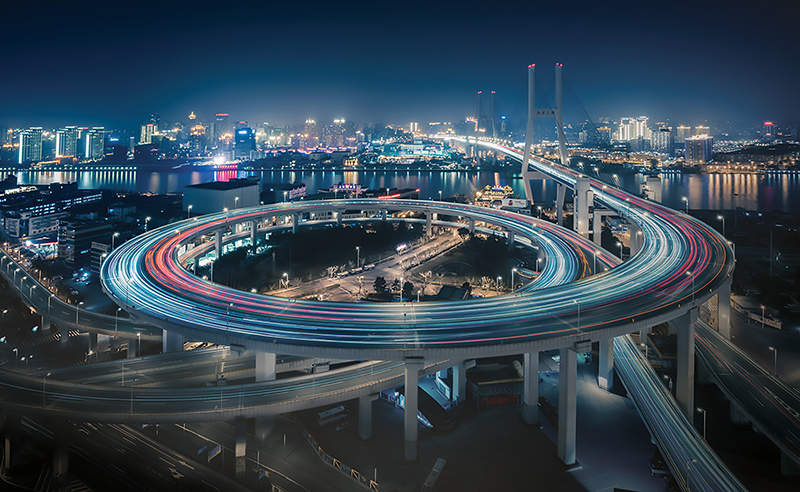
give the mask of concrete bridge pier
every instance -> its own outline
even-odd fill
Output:
[[[677,333],[677,365],[676,388],[676,399],[684,414],[692,422],[695,413],[694,396],[695,352],[695,325],[698,314],[698,309],[694,308],[671,322],[675,326]]]
[[[507,230],[507,241],[508,249],[511,250],[515,247],[514,246],[515,236],[514,231],[509,230],[508,232]]]
[[[219,259],[222,253],[222,236],[224,231],[221,229],[217,229],[214,233],[214,243],[215,259]]]
[[[718,330],[721,335],[730,341],[731,300],[731,288],[732,278],[729,278],[720,288],[717,293],[718,305]]]
[[[556,201],[557,223],[559,226],[563,226],[563,211],[566,193],[566,187],[558,182],[557,184],[557,196]]]
[[[295,235],[298,231],[299,227],[299,214],[296,214],[296,213],[291,215],[292,227],[292,231]]]
[[[462,363],[452,367],[452,382],[451,400],[462,404],[466,398],[466,366]]]
[[[95,332],[88,332],[88,352],[90,356],[96,353],[98,348],[98,334]]]
[[[378,399],[378,394],[365,395],[359,396],[359,436],[362,441],[369,441],[372,437],[372,402]]]
[[[6,474],[19,463],[21,454],[21,424],[19,415],[5,414],[4,419],[5,446],[3,460],[3,473]]]
[[[630,256],[632,257],[634,255],[640,250],[643,244],[644,239],[642,230],[635,224],[630,223],[627,225],[630,237],[629,240]]]
[[[246,422],[246,418],[237,418],[235,421],[235,466],[236,479],[240,479],[244,478],[246,471],[246,447],[247,441]]]
[[[473,219],[469,219],[469,232],[470,234],[474,234],[475,228],[475,220]]]
[[[249,226],[250,224],[250,238],[252,247],[255,248],[257,245],[257,236],[258,222],[254,220],[255,221],[250,221]]]
[[[162,330],[162,353],[178,352],[183,351],[184,345],[184,336],[167,330]]]
[[[405,401],[404,408],[404,433],[405,437],[404,448],[404,462],[418,462],[418,423],[417,419],[418,407],[418,385],[419,371],[424,367],[424,359],[417,357],[410,357],[405,359],[405,384],[404,389],[405,393],[404,397]]]
[[[577,353],[573,347],[560,349],[559,392],[558,414],[559,418],[558,425],[558,457],[567,466],[574,465],[576,461],[576,437],[577,403],[576,395],[577,373]]]
[[[538,405],[539,351],[529,352],[524,354],[523,369],[523,409],[522,416],[525,423],[529,425],[533,425],[538,423]]]
[[[276,354],[258,351],[255,354],[255,363],[256,361],[255,376],[256,382],[271,381],[276,379]]]
[[[432,234],[432,214],[431,212],[427,212],[425,213],[426,221],[426,226],[425,232],[426,230],[426,236],[430,237]]]
[[[69,443],[67,433],[68,426],[65,420],[60,419],[53,422],[52,428],[53,432],[53,460],[52,471],[54,484],[58,485],[62,485],[69,468]]]
[[[69,327],[66,323],[62,323],[58,325],[60,334],[59,346],[62,348],[70,346],[69,333]]]
[[[613,338],[609,338],[604,340],[599,340],[598,386],[603,389],[611,391],[613,385],[614,369]]]
[[[335,213],[337,227],[341,227],[343,223],[343,211],[341,210],[337,210],[333,213]]]
[[[381,220],[386,222],[388,213],[386,209],[381,209],[380,212]]]
[[[576,181],[574,197],[574,207],[573,230],[583,236],[588,237],[589,227],[589,208],[592,204],[592,199],[590,189],[590,180],[586,177],[579,177]]]

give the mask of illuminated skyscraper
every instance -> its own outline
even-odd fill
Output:
[[[153,136],[157,131],[157,127],[152,123],[141,126],[141,132],[140,137],[139,144],[143,145],[152,143]]]
[[[651,131],[647,125],[647,116],[641,116],[637,118],[633,117],[623,117],[615,136],[615,140],[622,141],[628,141],[640,139],[647,140],[651,140]]]
[[[319,136],[316,121],[312,119],[307,119],[305,123],[304,134],[304,141],[301,145],[305,148],[315,148],[319,146]]]
[[[651,141],[653,150],[665,154],[672,155],[674,148],[674,135],[672,129],[668,127],[662,127],[652,133]]]
[[[253,129],[248,127],[240,127],[236,129],[234,153],[235,158],[248,160],[252,158],[252,154],[256,147],[255,144],[255,133]]]
[[[21,164],[25,162],[36,162],[41,160],[42,156],[42,127],[32,127],[28,130],[24,130],[20,135],[19,150],[19,158],[18,162]]]
[[[104,145],[105,131],[103,127],[95,127],[85,133],[85,159],[90,160],[101,160],[104,155]]]
[[[72,126],[56,131],[56,157],[73,156],[77,156],[78,146],[78,127]]]
[[[231,133],[231,128],[228,120],[230,115],[227,113],[219,113],[215,115],[215,131],[212,137],[215,141],[220,139],[226,134]]]
[[[713,138],[708,135],[695,135],[685,140],[685,161],[686,165],[702,165],[707,163],[713,156]]]
[[[700,125],[695,127],[693,135],[710,135],[710,128],[707,126],[705,126]]]

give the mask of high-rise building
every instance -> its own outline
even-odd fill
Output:
[[[25,162],[39,162],[42,158],[42,137],[43,131],[41,127],[32,127],[20,133],[19,150],[19,158],[18,162],[21,164]]]
[[[248,127],[241,127],[236,129],[235,139],[234,154],[235,158],[248,160],[252,158],[252,152],[256,150],[255,139],[255,133],[253,129]]]
[[[615,134],[615,140],[620,141],[628,141],[640,139],[647,140],[651,140],[651,131],[647,125],[647,116],[641,116],[639,117],[623,117],[616,133]]]
[[[685,161],[686,165],[703,165],[710,161],[713,155],[713,138],[708,135],[695,135],[685,140]]]
[[[95,127],[85,132],[85,150],[84,157],[88,160],[100,160],[104,157],[105,137],[105,131],[103,127]]]
[[[221,139],[223,135],[231,133],[231,129],[229,121],[229,113],[219,113],[215,115],[215,132],[212,136],[215,141]]]
[[[693,135],[710,135],[710,128],[707,126],[705,126],[700,125],[695,127]]]
[[[670,155],[673,155],[674,147],[674,135],[671,127],[662,127],[652,133],[651,140],[652,148],[654,151]]]
[[[316,121],[312,119],[307,119],[305,123],[303,143],[302,141],[301,146],[307,148],[315,148],[319,146],[319,136]]]
[[[72,156],[77,157],[78,151],[78,129],[76,126],[72,126],[56,131],[56,157]]]
[[[150,144],[152,143],[153,135],[157,132],[157,128],[154,123],[150,123],[141,126],[141,130],[139,144],[141,145]]]
[[[343,119],[334,119],[331,135],[331,147],[342,147],[346,146],[345,137],[345,125],[346,121]]]

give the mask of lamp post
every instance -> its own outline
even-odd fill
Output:
[[[682,197],[682,199],[685,203],[685,212],[688,216],[689,210],[689,202],[688,197]]]
[[[496,280],[496,291],[499,296],[499,288],[500,284],[502,281],[502,277],[498,276]]]
[[[32,285],[29,290],[29,301],[32,305],[32,290],[36,288],[36,285]]]
[[[282,279],[284,283],[285,292],[286,291],[288,291],[288,273],[283,272]]]
[[[542,215],[542,206],[537,206],[538,212],[538,217],[541,221]]]
[[[51,293],[48,298],[48,316],[51,312],[51,302],[52,298],[56,295]]]
[[[670,393],[672,393],[673,383],[673,382],[672,378],[668,375],[667,376],[666,374],[662,376],[668,381],[668,389]]]
[[[19,359],[18,352],[18,348],[14,348],[13,350],[15,354],[15,370],[19,369],[18,368],[18,363]]]
[[[399,301],[402,302],[403,298],[404,282],[404,277],[402,277],[401,276]]]
[[[762,317],[761,315],[762,326],[762,330],[764,329],[765,321],[765,306],[763,305],[761,305]]]
[[[618,241],[616,244],[620,249],[620,255],[619,253],[620,260],[623,260],[623,245],[622,243]]]
[[[698,412],[702,412],[703,416],[703,439],[706,440],[706,433],[707,417],[707,413],[705,409],[698,407],[697,410]]]
[[[78,325],[79,323],[79,315],[80,307],[85,304],[84,303],[82,300],[76,307],[76,319],[75,324]]]
[[[191,211],[193,207],[193,205],[188,205],[187,210],[187,219],[190,218],[191,214]]]
[[[149,216],[145,218],[145,231],[149,230],[148,229],[148,224],[151,219]]]
[[[141,357],[141,333],[138,333],[137,331],[137,356]]]
[[[115,314],[115,334],[118,330],[118,315],[122,308],[117,307]]]
[[[238,208],[238,203],[239,197],[237,197],[239,196],[235,197],[235,204],[234,209]]]
[[[52,374],[48,372],[43,378],[43,382],[42,399],[42,407],[44,410],[45,406],[46,384],[46,378],[50,376]]]
[[[577,333],[580,334],[580,302],[575,299],[571,300],[577,305]]]
[[[357,254],[357,263],[356,268],[359,268],[360,266],[360,247],[358,246],[356,246]]]
[[[537,275],[539,272],[539,267],[540,269],[539,263],[540,265],[541,258],[537,258],[536,263],[536,271]]]
[[[725,231],[725,217],[721,215],[719,215],[718,214],[717,219],[722,221],[722,232],[723,236],[726,236]]]
[[[230,317],[230,309],[233,305],[233,303],[229,303],[229,304],[226,309],[226,337],[228,336]]]
[[[686,490],[689,491],[690,470],[691,468],[690,467],[691,463],[697,463],[696,459],[691,459],[690,457],[687,461],[686,470],[687,468],[686,483]]]
[[[597,273],[596,265],[597,255],[597,254],[601,253],[597,250],[594,250],[593,270],[593,275]]]
[[[115,239],[120,236],[119,232],[114,232],[112,236],[112,250],[116,249],[115,248]]]
[[[511,273],[511,290],[513,291],[515,288],[515,275],[517,271],[517,268],[512,268]]]
[[[775,347],[770,346],[769,349],[770,350],[774,352],[774,364],[773,371],[776,376],[777,376],[777,365],[778,349]]]
[[[695,282],[694,276],[693,276],[691,271],[687,271],[686,274],[687,276],[691,277],[692,283],[692,302],[696,301],[695,300],[695,287],[694,280]]]
[[[439,201],[442,201],[442,190],[439,190],[439,194],[440,198]]]

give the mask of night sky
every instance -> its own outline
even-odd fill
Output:
[[[525,115],[526,65],[537,63],[540,90],[552,101],[554,63],[563,63],[565,78],[581,102],[565,87],[565,117],[575,122],[584,120],[581,103],[592,118],[647,115],[654,121],[691,125],[718,120],[795,122],[800,118],[800,44],[796,28],[800,3],[793,0],[624,2],[574,1],[427,2],[273,1],[57,1],[5,1],[1,4],[3,61],[0,73],[0,126],[102,125],[111,128],[131,128],[147,122],[149,112],[160,112],[164,121],[187,120],[190,111],[209,121],[216,112],[230,112],[231,118],[282,125],[299,123],[310,117],[325,121],[338,117],[360,122],[458,121],[475,113],[478,91],[497,91],[499,112],[517,120]]]

